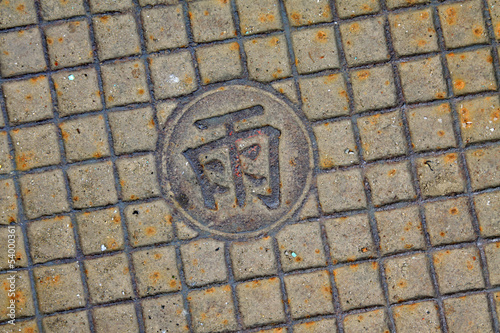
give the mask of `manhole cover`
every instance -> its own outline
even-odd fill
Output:
[[[166,125],[161,148],[161,178],[164,193],[189,220],[200,228],[223,236],[254,236],[264,232],[286,220],[301,204],[311,182],[313,161],[310,137],[303,122],[289,105],[267,91],[250,86],[233,85],[210,91],[196,98],[177,112]]]

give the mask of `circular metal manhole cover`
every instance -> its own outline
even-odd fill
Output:
[[[232,85],[207,92],[196,98],[177,112],[167,123],[162,138],[160,151],[162,188],[165,194],[188,220],[200,228],[220,235],[232,237],[254,236],[267,231],[290,217],[300,206],[309,188],[312,176],[313,155],[309,134],[303,122],[288,104],[267,91],[250,86]]]

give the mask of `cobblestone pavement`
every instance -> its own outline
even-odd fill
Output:
[[[499,78],[500,0],[437,1],[427,0],[5,0],[0,1],[0,282],[0,328],[1,332],[296,332],[500,332],[500,119]]]

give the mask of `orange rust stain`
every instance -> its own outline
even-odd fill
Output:
[[[315,39],[320,42],[326,42],[328,38],[327,35],[327,33],[323,31],[318,31],[316,35]]]
[[[147,227],[145,230],[146,235],[151,236],[155,235],[156,233],[157,232],[155,227]]]
[[[236,42],[232,43],[229,46],[230,50],[239,50],[239,44]]]
[[[395,175],[397,172],[397,170],[395,169],[393,169],[388,172],[388,176],[392,176],[391,177]]]
[[[483,28],[481,27],[477,27],[473,29],[473,34],[478,37],[482,36],[483,32]]]
[[[438,99],[442,99],[446,97],[444,96],[446,96],[444,92],[437,92],[435,95],[435,97]]]
[[[115,239],[113,238],[111,238],[107,240],[107,244],[106,245],[108,249],[114,249],[118,247],[118,245]]]
[[[346,91],[345,90],[341,90],[339,93],[339,95],[345,98],[349,97],[348,96]]]
[[[114,101],[114,97],[111,95],[109,96],[108,97],[108,101],[111,101],[109,102]]]
[[[274,38],[271,38],[270,43],[271,46],[273,47],[277,45],[278,45],[279,41],[280,40],[276,37],[272,37]]]
[[[459,211],[458,210],[456,207],[452,207],[449,211],[450,214],[453,215],[457,215]]]
[[[103,16],[100,18],[100,20],[101,22],[106,23],[108,22],[110,17],[107,15]]]
[[[62,43],[64,39],[62,38],[64,37],[59,37],[58,40],[59,43]]]
[[[442,130],[441,130],[437,132],[438,136],[443,137],[445,134],[446,133]]]
[[[37,83],[40,79],[40,81],[44,79],[46,77],[43,75],[41,76],[35,77],[30,79],[30,82],[33,84]]]
[[[440,236],[443,237],[445,237],[445,233],[444,232],[440,232]]]
[[[492,56],[488,55],[487,58],[487,62],[489,63],[493,63],[493,59]]]
[[[97,159],[102,157],[102,154],[99,152],[94,152],[92,156]]]
[[[274,21],[275,18],[274,15],[267,13],[263,13],[259,15],[258,20],[263,23],[270,22]]]
[[[420,17],[423,21],[424,20],[426,19],[430,17],[429,16],[428,12],[423,12],[421,14],[420,12]]]
[[[406,288],[407,286],[407,282],[405,280],[401,280],[397,283],[398,285],[398,286],[402,288]]]
[[[375,262],[370,263],[372,264],[372,269],[377,269],[378,268],[378,264]]]
[[[367,79],[370,75],[371,74],[367,71],[360,71],[362,72],[358,72],[357,75],[360,80],[364,80]]]
[[[447,154],[444,158],[445,162],[450,163],[455,162],[457,158],[457,155],[454,153],[449,153],[451,154]]]
[[[424,47],[427,43],[425,40],[421,39],[417,42],[417,45],[420,47]]]
[[[161,274],[157,271],[156,271],[151,274],[150,273],[149,279],[151,280],[152,284],[157,284],[161,276]]]
[[[358,23],[354,23],[350,25],[349,30],[354,33],[356,33],[360,31],[360,27]]]
[[[24,152],[17,155],[16,156],[16,161],[17,169],[20,170],[25,170],[31,167],[32,165],[32,161],[35,156],[34,152]]]
[[[457,13],[456,9],[452,7],[451,7],[446,10],[446,16],[445,14],[446,20],[446,21],[449,25],[453,25],[456,23],[456,19]]]
[[[300,24],[301,16],[299,13],[295,12],[294,11],[291,15],[292,20],[294,21],[296,25],[299,25]]]
[[[172,279],[169,283],[169,284],[171,288],[175,288],[177,285],[177,281],[174,279]]]
[[[139,88],[138,90],[138,94],[141,95],[143,95],[145,91],[143,90],[145,89]]]
[[[23,12],[25,10],[25,6],[22,4],[19,5],[15,8],[19,11]]]
[[[453,83],[454,87],[458,90],[461,90],[465,88],[465,82],[463,80],[457,79],[458,80],[454,80]]]
[[[48,45],[52,45],[53,43],[53,39],[51,38],[47,38],[47,41]]]

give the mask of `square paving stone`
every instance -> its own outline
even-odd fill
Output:
[[[45,215],[49,215],[69,211],[69,206],[67,196],[66,186],[62,170],[55,170],[41,173],[27,174],[20,177],[20,184],[23,202],[24,212],[28,219],[33,219]]]
[[[323,27],[319,28],[298,30],[291,33],[292,42],[296,59],[296,63],[297,71],[302,74],[316,72],[327,69],[339,68],[340,65],[338,57],[338,53],[335,38],[335,33],[333,27]]]
[[[423,10],[407,11],[395,14],[390,14],[389,19],[391,30],[394,49],[399,56],[401,56],[438,51],[437,33],[434,27],[432,11],[431,7]]]
[[[52,74],[52,77],[57,96],[58,105],[57,109],[61,117],[91,111],[97,111],[102,109],[101,97],[101,93],[98,86],[97,74],[94,68],[89,68],[76,71],[63,71]]]
[[[344,333],[385,333],[389,332],[388,317],[383,309],[373,311],[350,315],[346,316],[344,320]]]
[[[354,108],[356,112],[385,108],[390,107],[395,105],[397,101],[395,84],[394,83],[392,68],[389,64],[384,66],[374,67],[357,71],[351,72],[351,80],[354,98]]]
[[[484,288],[484,282],[481,269],[480,256],[479,252],[476,247],[470,247],[448,250],[444,250],[438,251],[433,254],[433,259],[439,287],[441,293],[445,294],[474,289]]]
[[[106,106],[111,107],[133,103],[150,102],[149,89],[146,83],[146,78],[144,65],[142,61],[132,60],[134,61],[118,61],[106,64],[101,66],[101,72],[103,83],[103,88],[106,99]]]
[[[396,326],[397,332],[406,333],[416,332],[437,333],[442,332],[438,315],[438,308],[436,304],[430,300],[426,302],[422,302],[394,307],[393,312],[394,321]]]
[[[455,193],[462,193],[465,189],[465,184],[461,167],[458,161],[458,157],[457,153],[450,153],[433,156],[424,157],[416,160],[417,173],[421,192],[424,197],[432,197],[445,195]]]
[[[146,333],[155,333],[163,331],[176,333],[189,332],[189,328],[187,324],[186,315],[184,308],[182,297],[179,293],[175,295],[171,295],[148,299],[142,301],[142,312],[144,323]]]
[[[123,111],[108,113],[109,122],[113,139],[113,142],[115,153],[119,155],[127,153],[131,153],[141,151],[152,151],[156,149],[156,144],[158,135],[155,126],[153,110],[149,107],[145,108]]]
[[[407,160],[406,162],[402,162],[386,164],[376,164],[369,166],[366,172],[366,176],[371,188],[373,204],[377,207],[400,201],[411,200],[416,198],[416,193],[412,183],[412,178],[410,170],[411,166]]]
[[[18,170],[28,170],[34,168],[52,165],[61,163],[61,159],[56,129],[55,125],[51,124],[39,125],[41,126],[28,127],[14,130],[11,132],[12,142],[15,152],[16,166]]]
[[[292,79],[284,79],[286,80],[279,81],[272,83],[271,84],[272,87],[284,96],[293,103],[295,104],[299,104],[296,86],[294,80]]]
[[[181,252],[184,271],[186,278],[186,283],[190,286],[200,286],[216,282],[224,282],[227,278],[227,271],[224,254],[224,243],[211,239],[201,239],[187,244],[181,245]]]
[[[43,267],[43,266],[34,268],[34,277],[36,290],[38,297],[38,304],[42,313],[49,313],[82,307],[86,304],[84,291],[80,273],[79,263],[74,263],[66,264]]]
[[[97,333],[105,333],[115,331],[126,333],[133,333],[139,331],[139,328],[135,308],[133,304],[122,304],[106,307],[94,308],[92,312],[93,314],[93,319],[94,327]]]
[[[380,9],[380,5],[379,0],[367,0],[369,1],[361,0],[336,0],[336,6],[338,14],[340,18],[348,18],[378,12]]]
[[[359,163],[358,154],[351,122],[350,120],[344,120],[342,121],[325,123],[313,127],[318,147],[319,165],[321,169],[329,169],[336,166],[345,166]]]
[[[4,324],[0,324],[0,328],[4,330],[5,333],[24,332],[40,333],[36,320],[27,320],[25,321],[16,321],[16,325],[12,325],[6,322]]]
[[[333,264],[346,261],[351,262],[360,259],[369,258],[376,255],[376,251],[371,232],[369,220],[367,214],[359,214],[335,219],[331,219],[324,221],[324,225],[330,249],[330,253]]]
[[[379,275],[379,265],[375,262],[365,262],[367,263],[353,264],[335,269],[333,273],[334,275],[336,284],[338,289],[341,307],[345,311],[357,308],[386,304],[380,284]]]
[[[304,202],[301,209],[299,210],[299,214],[298,216],[300,220],[304,220],[310,218],[319,216],[319,208],[318,201],[315,194],[310,193],[308,197]]]
[[[279,2],[276,0],[256,0],[251,2],[243,0],[236,0],[241,32],[244,35],[252,34],[282,29],[282,25]]]
[[[37,16],[35,7],[34,0],[12,0],[8,2],[5,2],[0,9],[0,17],[2,17],[2,21],[0,23],[0,29],[3,29],[12,27],[32,24],[37,22]]]
[[[177,291],[181,289],[181,285],[180,278],[176,262],[176,255],[174,247],[170,246],[139,251],[132,253],[132,257],[134,265],[138,292],[139,296],[145,296],[168,292]]]
[[[220,44],[204,47],[200,47],[196,49],[196,55],[198,63],[198,66],[203,84],[207,84],[216,82],[225,81],[238,78],[242,75],[243,69],[241,62],[241,56],[239,50],[241,46],[236,42],[225,44]]]
[[[0,270],[13,269],[19,267],[26,267],[28,264],[27,258],[25,250],[25,243],[23,234],[22,229],[18,226],[13,226],[8,228],[0,228],[0,240],[1,244],[9,244],[9,241],[15,240],[15,246],[12,253],[9,247],[5,250],[0,253]]]
[[[49,332],[55,333],[78,332],[86,333],[87,332],[91,333],[90,329],[87,312],[83,311],[76,312],[68,313],[42,318],[42,324],[44,331]]]
[[[47,69],[43,48],[40,31],[38,28],[31,28],[31,29],[8,32],[0,35],[0,70],[3,77],[8,77],[21,74],[32,73],[43,71]]]
[[[326,271],[317,271],[312,273],[289,275],[284,278],[290,306],[290,311],[292,318],[296,319],[325,314],[330,314],[334,312],[330,274]]]
[[[411,103],[447,98],[447,89],[443,74],[443,71],[439,55],[424,59],[399,63],[399,69],[403,91],[406,101]]]
[[[460,53],[451,53],[447,55],[448,66],[452,80],[453,88],[453,92],[457,95],[462,95],[472,93],[497,89],[497,84],[495,78],[493,66],[493,60],[489,47],[477,50]]]
[[[271,238],[267,236],[255,241],[241,242],[235,242],[231,243],[230,250],[232,265],[232,269],[236,280],[241,280],[260,276],[273,275],[277,273],[277,266],[272,242],[273,242]]]
[[[122,200],[126,201],[144,199],[157,196],[160,194],[159,186],[156,173],[156,165],[155,158],[150,154],[147,155],[129,158],[121,158],[116,161],[117,168],[121,186],[121,196]]]
[[[447,148],[452,147],[456,147],[456,142],[453,127],[453,121],[450,107],[448,103],[434,105],[414,108],[407,110],[407,118],[412,141],[412,146],[415,151],[422,151]]]
[[[325,266],[327,264],[322,242],[320,226],[318,222],[312,222],[310,223],[304,223],[286,226],[280,231],[276,237],[278,243],[281,260],[282,268],[285,272],[297,269]]]
[[[80,161],[88,159],[106,157],[110,156],[110,148],[108,142],[108,135],[105,122],[103,116],[99,115],[74,119],[64,122],[59,125],[64,143],[67,162],[71,162]]]
[[[299,79],[299,83],[302,96],[302,100],[303,104],[302,109],[308,119],[312,121],[325,119],[349,114],[349,99],[346,90],[346,85],[342,74],[329,74],[331,75]]]
[[[122,250],[124,246],[124,238],[121,220],[120,213],[117,207],[89,212],[81,213],[76,216],[80,243],[83,254],[87,255],[113,251]]]
[[[384,33],[384,19],[379,17],[380,18],[372,18],[354,22],[341,24],[340,27],[346,60],[349,66],[354,66],[363,64],[388,60],[390,56],[386,46],[386,41]]]
[[[19,271],[15,273],[0,274],[0,280],[2,284],[2,288],[0,288],[0,304],[1,308],[0,313],[0,320],[2,321],[11,319],[8,315],[10,311],[9,307],[13,299],[15,306],[15,317],[18,318],[26,317],[35,315],[35,308],[34,308],[32,292],[30,284],[30,279],[27,271]],[[13,275],[16,279],[10,279]],[[17,320],[16,321],[16,326],[18,325]]]
[[[351,169],[353,170],[341,171],[319,174],[317,177],[317,185],[320,204],[324,213],[329,213],[366,208],[366,198],[365,196],[363,180],[359,169]]]
[[[113,0],[90,0],[90,6],[92,13],[98,13],[114,11],[125,11],[130,9],[134,7],[132,0],[119,0],[121,1]]]
[[[485,237],[489,237],[500,236],[500,191],[494,191],[481,194],[474,196],[474,200],[475,208],[479,224],[479,228],[481,235]]]
[[[488,37],[484,23],[484,18],[482,14],[483,9],[482,2],[475,0],[463,2],[447,5],[438,6],[439,15],[445,43],[447,48],[453,48],[475,44],[488,43]]]
[[[57,218],[35,221],[28,224],[28,230],[27,234],[30,245],[31,256],[34,263],[41,263],[57,259],[68,258],[76,256],[75,242],[73,229],[73,225],[70,218],[66,216],[56,217]]]
[[[43,18],[47,21],[84,15],[86,14],[83,2],[83,0],[66,0],[62,1],[58,0],[41,0],[41,13]]]
[[[481,294],[470,295],[456,298],[451,298],[443,300],[444,310],[449,332],[457,333],[462,332],[494,332],[492,327],[486,294],[481,293]]]
[[[93,53],[89,35],[89,28],[86,21],[74,21],[61,24],[48,26],[45,30],[46,35],[51,68],[56,69],[64,67],[70,67],[92,62],[93,60]]]
[[[467,144],[484,141],[500,139],[500,108],[498,96],[489,96],[480,98],[462,101],[457,104],[458,113],[460,117],[460,127],[462,135],[462,140]]]
[[[85,261],[85,271],[87,278],[90,297],[92,304],[104,303],[131,298],[133,295],[133,289],[130,275],[128,262],[125,254],[120,254],[109,256]]]
[[[8,116],[11,124],[17,124],[42,120],[52,118],[53,114],[52,103],[47,76],[40,76],[25,80],[7,82],[3,84],[3,92]]]
[[[236,329],[238,325],[236,321],[231,289],[230,285],[226,285],[222,287],[213,287],[205,290],[193,291],[188,294],[188,298],[192,320],[192,325],[195,333],[208,332],[212,332],[231,331]]]
[[[363,149],[363,157],[367,160],[373,160],[383,158],[387,158],[405,154],[407,152],[406,145],[406,141],[404,136],[402,120],[399,111],[394,111],[389,113],[379,114],[358,118],[357,122],[360,134],[361,145]]]
[[[473,190],[477,190],[500,185],[500,146],[493,146],[483,149],[470,150],[466,152],[467,165],[468,165],[471,182],[471,186]]]
[[[187,51],[182,51],[180,52],[148,58],[150,65],[151,73],[151,77],[154,87],[154,94],[157,99],[162,99],[186,95],[197,89],[196,76],[192,61],[191,54]]]
[[[131,245],[134,247],[166,242],[173,240],[174,236],[173,232],[171,211],[170,209],[163,200],[159,200],[146,203],[131,205],[127,206],[124,211]]]
[[[201,42],[207,42],[235,37],[237,33],[233,21],[231,4],[229,1],[209,0],[202,1],[189,2],[189,16],[191,24],[194,41],[198,43]]]
[[[414,206],[411,206],[406,208],[396,209],[388,211],[380,211],[375,213],[375,218],[376,218],[379,231],[380,243],[380,249],[383,254],[398,252],[402,252],[410,250],[421,249],[425,249],[425,242],[418,207]]]
[[[438,201],[425,204],[425,210],[427,229],[432,245],[439,245],[471,241],[475,239],[475,235],[472,225],[472,217],[469,211],[468,203],[466,198],[458,198],[442,201]]]
[[[309,25],[324,22],[331,22],[333,18],[330,6],[327,0],[306,1],[296,0],[288,0],[284,3],[287,12],[289,21],[292,26],[298,26]]]
[[[292,74],[288,52],[288,46],[284,34],[279,34],[273,36],[244,40],[244,48],[247,58],[247,63],[250,79],[262,82],[269,82],[274,80],[291,76]]]
[[[245,327],[251,327],[253,326],[284,322],[286,318],[284,313],[280,279],[273,277],[269,279],[255,280],[250,282],[239,284],[236,288],[240,310],[242,314],[242,320]]]
[[[115,180],[113,172],[113,167],[111,162],[103,162],[99,163],[95,163],[70,167],[67,172],[69,180],[74,208],[82,208],[103,206],[116,203],[118,199],[115,186]],[[99,187],[95,185],[99,183]]]
[[[0,131],[0,174],[7,174],[14,170],[13,165],[13,157],[10,153],[10,150],[8,140],[8,135],[6,131],[2,131],[1,133]]]
[[[105,60],[139,54],[141,50],[141,47],[137,27],[134,16],[131,14],[119,14],[115,15],[107,15],[93,18],[94,33],[96,41],[99,59],[102,61]]]
[[[15,187],[13,179],[2,179],[0,182],[0,187],[3,191],[0,191],[0,225],[8,225],[12,223],[16,223],[18,220],[18,215],[17,196]]]
[[[148,53],[151,52],[180,47],[184,47],[188,44],[188,40],[186,31],[184,18],[181,5],[175,6],[146,8],[141,11],[141,15],[145,40]]]
[[[485,244],[484,248],[486,256],[487,262],[487,267],[489,272],[490,282],[493,285],[500,285],[500,242],[493,243]]]
[[[333,318],[329,319],[323,319],[316,321],[305,322],[305,323],[295,325],[293,328],[295,333],[313,333],[332,332],[336,332],[336,320]]]

